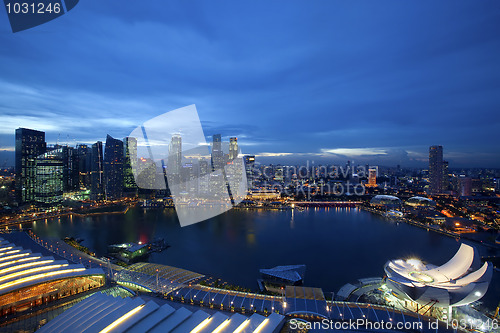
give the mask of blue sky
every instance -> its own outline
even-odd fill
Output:
[[[206,134],[220,133],[224,136],[238,136],[243,153],[257,154],[262,162],[293,162],[301,159],[337,163],[350,159],[356,162],[389,165],[423,166],[427,163],[428,145],[442,144],[451,167],[500,167],[500,1],[467,1],[458,0],[380,1],[217,1],[121,1],[82,1],[72,11],[49,23],[15,34],[11,33],[5,10],[0,11],[0,164],[13,153],[15,127],[27,127],[46,131],[48,143],[87,143],[105,139],[106,133],[119,138],[127,135],[139,124],[167,111],[195,103]]]

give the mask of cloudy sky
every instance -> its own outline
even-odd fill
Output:
[[[15,127],[26,127],[46,131],[48,143],[88,143],[105,139],[106,133],[121,139],[142,123],[165,112],[195,103],[206,135],[221,133],[224,138],[237,135],[243,152],[258,155],[261,161],[287,162],[302,159],[336,163],[350,160],[390,165],[424,166],[427,160],[429,145],[442,144],[451,167],[500,167],[500,0],[473,1],[451,0],[379,1],[291,0],[283,1],[155,0],[141,1],[106,0],[102,1],[82,1],[72,11],[53,21],[26,31],[12,34],[4,8],[0,12],[0,165],[8,158],[11,165]]]

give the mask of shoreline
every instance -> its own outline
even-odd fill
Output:
[[[500,246],[493,243],[489,243],[477,240],[467,236],[463,234],[460,234],[428,226],[416,221],[411,220],[403,217],[404,218],[394,218],[399,222],[405,223],[422,229],[426,229],[427,231],[431,231],[453,238],[457,241],[461,239],[476,243],[479,245],[495,250],[500,250]],[[388,219],[382,212],[362,206],[356,206],[360,209],[365,211],[382,217]]]

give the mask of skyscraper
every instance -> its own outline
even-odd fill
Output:
[[[205,195],[209,193],[209,176],[208,176],[210,172],[209,165],[208,161],[204,159],[199,159],[198,164],[199,162],[199,168],[200,176],[198,182],[198,193],[202,195]]]
[[[173,184],[168,185],[175,185],[180,184],[181,180],[182,158],[182,137],[178,134],[174,134],[171,139],[171,141],[169,145],[169,149],[167,165],[167,172],[170,176],[169,177]]]
[[[368,182],[367,187],[377,187],[377,179],[376,181],[377,173],[377,169],[375,168],[371,168],[369,169]]]
[[[90,196],[92,200],[102,200],[104,191],[103,186],[103,152],[102,143],[103,142],[99,141],[92,145],[91,158],[91,176],[90,174],[91,182],[91,196]]]
[[[91,163],[92,149],[84,144],[79,144],[76,149],[77,153],[77,158],[79,178],[78,181],[80,190],[89,190],[91,187]]]
[[[472,179],[463,175],[462,174],[459,178],[459,190],[458,192],[460,196],[471,196],[472,194]]]
[[[64,192],[69,192],[77,190],[79,187],[79,169],[77,151],[72,147],[59,145],[55,145],[51,150],[61,150],[62,157],[64,166],[63,173],[63,188]],[[49,149],[47,147],[47,152]]]
[[[123,141],[113,138],[109,135],[107,135],[104,154],[104,172],[105,188],[106,200],[115,200],[121,198],[123,195],[123,189],[124,179],[123,168],[124,154]]]
[[[212,153],[212,166],[213,170],[223,169],[224,165],[224,154],[222,150],[222,146],[221,135],[219,134],[215,134],[214,136],[213,134]]]
[[[255,156],[251,155],[247,155],[245,156],[244,157],[244,161],[246,174],[247,182],[247,186],[248,190],[250,190],[254,188],[254,172],[255,160]]]
[[[438,145],[439,146],[431,146],[429,150],[429,172],[430,194],[437,194],[442,193],[443,179],[443,147]]]
[[[63,147],[55,149],[38,156],[36,163],[36,174],[35,197],[36,203],[45,206],[52,206],[60,204],[63,198],[64,185],[65,156],[64,149]]]
[[[237,158],[238,156],[238,144],[237,140],[239,140],[235,137],[231,137],[230,139],[229,154],[229,160],[233,160]]]
[[[443,161],[443,168],[442,187],[442,191],[446,191],[448,190],[450,185],[449,170],[449,162],[447,161]]]
[[[124,145],[124,162],[123,166],[124,170],[124,190],[128,192],[136,191],[137,185],[134,178],[133,169],[137,164],[137,139],[132,137],[127,137],[123,139]]]
[[[19,203],[29,203],[35,201],[36,166],[36,157],[45,153],[46,149],[45,137],[45,133],[43,132],[30,129],[18,128],[15,133],[15,166],[16,178],[15,182],[17,199]]]

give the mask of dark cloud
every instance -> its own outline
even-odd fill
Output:
[[[238,136],[247,153],[280,153],[321,154],[322,149],[358,148],[386,149],[389,153],[376,157],[386,164],[418,164],[431,144],[443,144],[455,165],[500,167],[499,135],[500,131],[500,38],[500,1],[485,1],[478,4],[465,1],[390,1],[386,3],[319,0],[313,2],[223,1],[129,2],[108,0],[82,2],[67,15],[39,27],[15,34],[9,33],[6,15],[0,14],[0,117],[0,149],[12,149],[14,128],[21,126],[45,130],[51,143],[70,135],[70,142],[88,142],[104,138],[107,133],[123,138],[136,126],[164,112],[195,103],[207,135],[220,133],[224,136]]]

